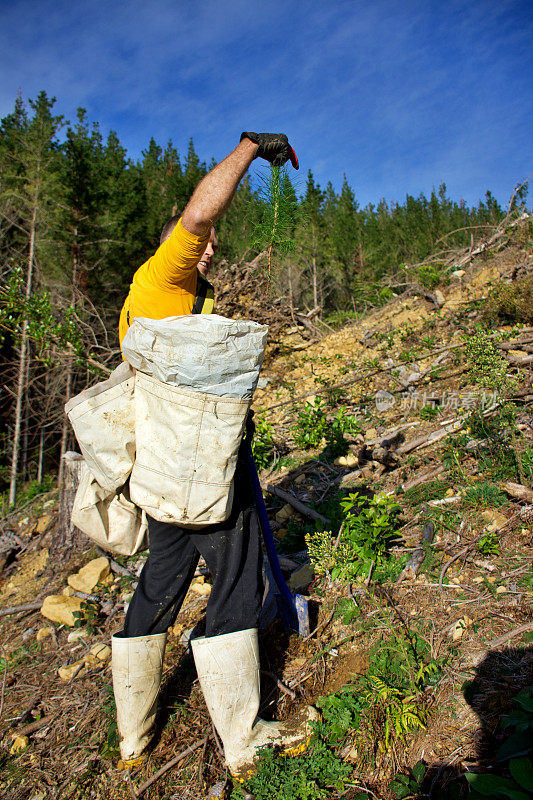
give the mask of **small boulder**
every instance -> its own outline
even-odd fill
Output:
[[[307,563],[292,573],[289,579],[288,584],[291,591],[296,592],[307,588],[314,578],[314,570],[311,564]]]
[[[67,643],[77,643],[82,639],[87,638],[88,634],[86,630],[76,630],[69,633],[67,637]]]
[[[73,663],[59,668],[58,673],[59,677],[64,681],[69,681],[81,673],[81,672],[86,666],[85,661],[85,657]]]
[[[457,279],[461,279],[466,273],[464,269],[460,269],[453,271],[451,274],[451,276]]]
[[[76,624],[76,618],[74,614],[81,611],[81,607],[82,601],[76,597],[66,597],[62,595],[49,595],[44,600],[41,609],[41,614],[49,620],[72,627]]]
[[[52,520],[52,514],[45,514],[40,516],[36,523],[35,532],[38,534],[44,533],[47,528]]]
[[[41,627],[37,632],[36,636],[36,640],[39,642],[52,635],[52,629],[49,627]]]
[[[210,584],[193,583],[190,588],[192,592],[202,595],[206,596],[210,594],[212,588]]]
[[[110,572],[110,567],[109,560],[103,556],[89,562],[76,573],[68,577],[67,582],[74,590],[86,593],[91,593],[98,584],[109,576]]]
[[[481,513],[481,517],[489,524],[486,526],[488,530],[493,531],[498,530],[502,528],[508,523],[508,519],[505,515],[498,511],[493,509],[487,509]]]
[[[451,627],[450,631],[450,635],[453,641],[457,641],[461,639],[466,629],[473,623],[472,619],[465,615],[461,618]]]
[[[97,643],[92,646],[89,653],[100,661],[106,661],[111,655],[111,648],[107,645],[103,643]]]
[[[278,522],[282,523],[295,514],[294,510],[291,505],[287,503],[276,513],[275,517]]]
[[[338,466],[353,467],[358,465],[359,461],[357,456],[350,452],[348,455],[339,457],[334,460],[334,464]]]
[[[13,735],[13,742],[10,749],[9,753],[13,755],[23,750],[29,745],[29,740],[28,736],[23,736]]]
[[[444,305],[446,299],[443,293],[443,292],[438,289],[436,289],[434,293],[435,299],[439,307],[439,308]]]

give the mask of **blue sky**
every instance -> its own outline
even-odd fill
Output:
[[[0,0],[0,118],[11,112],[18,89],[26,100],[43,89],[57,97],[57,111],[74,120],[77,106],[86,107],[90,119],[99,121],[104,133],[113,128],[132,157],[139,157],[152,135],[162,146],[171,138],[182,153],[191,135],[202,160],[220,159],[235,145],[243,129],[287,132],[300,158],[300,190],[309,168],[323,186],[329,179],[338,190],[345,173],[361,205],[384,198],[401,202],[407,194],[428,193],[444,180],[452,197],[475,203],[489,187],[501,203],[506,203],[515,183],[533,174],[533,0],[343,0],[127,0]]]

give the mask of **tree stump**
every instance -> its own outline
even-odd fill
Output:
[[[68,450],[63,457],[64,464],[62,484],[60,488],[59,509],[59,516],[56,531],[53,537],[50,550],[51,555],[63,559],[78,547],[86,546],[86,537],[71,521],[71,517],[74,500],[80,479],[81,470],[84,460],[81,454]]]

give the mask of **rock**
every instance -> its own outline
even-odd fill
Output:
[[[75,590],[87,593],[91,593],[97,584],[109,576],[110,572],[110,567],[109,560],[104,556],[89,562],[75,574],[69,576],[67,580],[68,584]]]
[[[103,661],[107,660],[111,655],[111,647],[103,643],[97,643],[92,646],[90,650],[90,654],[94,655],[98,660]]]
[[[457,641],[462,637],[466,629],[473,623],[472,619],[465,615],[461,618],[451,627],[450,631],[450,635],[453,641]]]
[[[375,439],[378,438],[378,433],[376,429],[374,428],[370,428],[365,431],[364,437],[367,442]]]
[[[451,276],[457,279],[461,279],[466,273],[466,271],[462,269],[454,270],[451,274]]]
[[[67,643],[75,643],[88,636],[87,631],[83,630],[77,630],[69,633],[67,637]]]
[[[211,594],[211,585],[206,584],[192,583],[190,589],[194,592],[200,595],[204,595],[205,596]]]
[[[49,627],[41,627],[37,632],[36,636],[36,640],[39,642],[52,635],[52,629]]]
[[[339,457],[334,460],[334,464],[339,466],[352,467],[356,466],[359,462],[358,457],[352,453],[348,453],[348,455]]]
[[[58,674],[62,681],[69,681],[81,673],[82,670],[86,668],[85,657],[73,663],[62,667],[58,668]]]
[[[35,532],[39,534],[44,533],[44,532],[50,523],[52,519],[52,514],[45,514],[40,516],[36,523]]]
[[[307,588],[314,578],[314,571],[312,565],[309,563],[304,565],[294,572],[291,575],[288,582],[289,587],[294,593]]]
[[[13,735],[13,742],[10,749],[10,754],[16,754],[21,751],[25,749],[29,744],[29,740],[28,736],[23,736]]]
[[[306,477],[305,473],[302,473],[295,478],[294,483],[298,485],[304,482],[306,478]]]
[[[504,586],[498,586],[496,589],[496,594],[500,594],[507,593],[507,588]]]
[[[97,643],[91,647],[90,651],[85,657],[85,664],[88,668],[101,666],[111,655],[111,649],[109,646],[102,643]]]
[[[436,289],[434,293],[435,299],[439,307],[441,307],[445,302],[445,297],[443,293],[438,289]]]
[[[30,638],[35,634],[35,629],[33,628],[27,628],[22,634],[22,640],[25,641]]]
[[[287,503],[275,514],[275,517],[278,522],[282,523],[295,514],[293,507]]]
[[[45,598],[41,610],[41,614],[52,621],[72,627],[76,624],[76,620],[74,613],[81,611],[81,607],[82,601],[76,597],[66,597],[62,595],[50,595]]]
[[[496,510],[492,509],[487,509],[480,514],[489,524],[486,529],[493,531],[498,530],[505,526],[508,522],[507,517],[500,512]]]

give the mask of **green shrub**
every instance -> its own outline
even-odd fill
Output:
[[[387,549],[391,541],[395,536],[395,516],[400,507],[385,494],[376,495],[369,500],[358,492],[352,492],[340,502],[343,513],[343,528],[338,544],[333,542],[331,531],[308,533],[305,537],[311,561],[318,576],[323,576],[330,573],[332,578],[351,582],[357,578],[369,574],[371,567],[377,573],[387,557]]]
[[[434,265],[421,265],[417,271],[418,279],[422,286],[429,289],[433,289],[437,287],[442,280],[442,277],[439,269]]]
[[[307,401],[298,413],[297,421],[293,429],[295,444],[303,449],[308,449],[318,447],[321,443],[324,437],[327,427],[327,420],[325,404],[322,398],[317,397],[312,401]]]
[[[326,403],[322,398],[317,397],[311,402],[306,402],[299,412],[296,423],[293,428],[293,433],[296,445],[304,450],[318,447],[323,444],[328,447],[331,456],[343,455],[346,451],[348,444],[345,439],[345,434],[359,431],[359,425],[354,416],[347,414],[347,409],[342,405],[333,416],[328,418]]]
[[[529,325],[533,324],[533,275],[528,275],[510,283],[502,281],[497,283],[491,291],[488,298],[483,307],[482,318],[486,325],[493,325],[498,321],[524,323]]]
[[[517,380],[507,374],[508,370],[508,363],[502,356],[497,346],[496,339],[491,337],[485,332],[479,330],[464,337],[466,358],[469,369],[468,377],[471,383],[485,389],[503,394],[508,393],[516,388]]]
[[[272,462],[276,451],[273,433],[273,427],[266,419],[264,415],[258,415],[255,419],[255,431],[251,446],[255,463],[258,470],[267,468]]]
[[[352,771],[351,767],[343,762],[324,741],[318,737],[314,737],[307,752],[292,758],[282,758],[272,747],[261,749],[258,759],[257,773],[248,780],[245,785],[246,792],[251,793],[255,800],[330,800],[333,791],[342,791],[348,778]],[[242,800],[245,791],[241,787],[234,787],[230,800]]]
[[[496,484],[486,481],[465,488],[462,492],[462,502],[468,506],[477,507],[499,507],[508,505],[508,501],[505,495]]]

